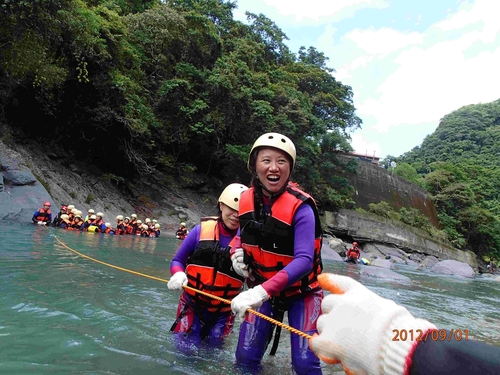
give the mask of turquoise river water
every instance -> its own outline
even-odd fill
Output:
[[[55,236],[68,247],[89,256],[118,266],[165,279],[169,278],[169,264],[180,242],[172,238],[138,238],[131,236],[116,236],[69,231],[26,224],[15,224],[2,222],[0,233],[0,374],[240,374],[233,364],[239,323],[222,348],[201,347],[195,355],[187,356],[176,351],[172,335],[169,330],[175,318],[179,294],[168,290],[165,283],[120,271],[78,256],[59,243]],[[359,276],[359,266],[325,260],[325,271],[351,276],[361,281],[370,289],[407,307],[414,315],[432,320],[439,328],[468,330],[469,338],[500,345],[500,283],[485,277],[472,280],[459,279],[401,267],[396,271],[412,279],[409,283],[398,283]],[[289,332],[284,330],[276,357],[265,356],[263,375],[290,374]],[[324,365],[324,374],[342,373],[340,367]]]

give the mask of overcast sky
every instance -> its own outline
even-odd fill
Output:
[[[490,102],[500,98],[500,1],[494,0],[464,1],[460,0],[237,0],[236,19],[245,21],[245,11],[264,14],[276,23],[289,39],[286,43],[294,53],[302,46],[313,46],[329,57],[328,66],[337,70],[333,74],[337,80],[352,87],[357,114],[363,121],[362,129],[351,134],[353,146],[357,152],[383,157],[387,155],[398,156],[421,144],[425,136],[433,132],[444,115],[465,105]]]

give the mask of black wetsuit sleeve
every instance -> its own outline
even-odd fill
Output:
[[[471,340],[467,341],[463,339],[460,342],[453,339],[450,342],[446,341],[434,341],[429,339],[425,342],[419,343],[412,358],[412,363],[409,373],[411,375],[442,375],[446,374],[463,375],[476,374],[485,375],[500,374],[500,347]]]

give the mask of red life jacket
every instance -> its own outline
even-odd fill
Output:
[[[208,217],[201,220],[200,238],[197,246],[194,252],[187,260],[186,273],[188,280],[188,286],[220,297],[226,299],[231,299],[240,293],[243,287],[244,278],[233,271],[228,249],[220,249],[218,217]],[[187,289],[185,290],[195,301],[197,306],[206,309],[211,312],[227,312],[231,311],[231,306],[222,302]]]
[[[38,216],[36,217],[37,221],[47,222],[49,221],[49,217],[51,214],[51,213],[50,209],[46,210],[43,208],[42,208],[38,210]]]
[[[125,226],[125,233],[128,234],[133,234],[135,233],[135,229],[134,224],[130,223]]]
[[[360,250],[357,248],[350,248],[347,253],[347,257],[354,258],[359,258],[360,254]]]
[[[310,273],[283,291],[280,296],[287,296],[310,291],[319,287],[317,276],[322,270],[321,252],[322,242],[322,231],[317,208],[315,202],[311,196],[290,184],[273,204],[269,215],[256,221],[254,205],[254,188],[250,188],[241,194],[239,209],[242,247],[245,253],[245,263],[249,265],[258,283],[262,283],[270,279],[294,260],[294,229],[292,225],[293,218],[298,208],[303,204],[309,204],[314,211],[315,223],[314,257]]]

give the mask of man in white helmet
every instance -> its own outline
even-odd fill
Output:
[[[236,234],[239,227],[238,212],[241,193],[248,189],[245,185],[234,183],[227,186],[221,194],[218,200],[218,215],[213,217],[205,217],[188,235],[179,248],[171,263],[170,268],[172,276],[168,284],[169,289],[183,291],[179,303],[176,319],[171,329],[182,343],[181,347],[186,347],[184,341],[195,344],[205,339],[214,344],[219,344],[232,330],[235,316],[228,305],[187,289],[183,290],[184,285],[228,299],[235,297],[242,290],[244,277],[234,271],[229,255],[228,245]]]
[[[289,180],[296,161],[296,147],[289,138],[279,133],[265,133],[256,140],[249,154],[247,166],[252,175],[252,187],[242,194],[239,208],[240,232],[231,245],[233,268],[243,276],[251,272],[252,277],[246,279],[249,289],[232,299],[232,310],[244,320],[240,328],[236,357],[237,363],[249,367],[259,367],[275,328],[276,332],[270,355],[275,355],[281,329],[264,319],[246,312],[249,307],[277,320],[282,320],[286,312],[290,326],[311,335],[316,332],[316,320],[319,315],[323,292],[317,281],[317,275],[321,273],[322,265],[320,256],[322,231],[317,208],[314,199]],[[299,374],[318,375],[322,373],[319,360],[298,335],[291,335],[291,360],[294,373]]]

